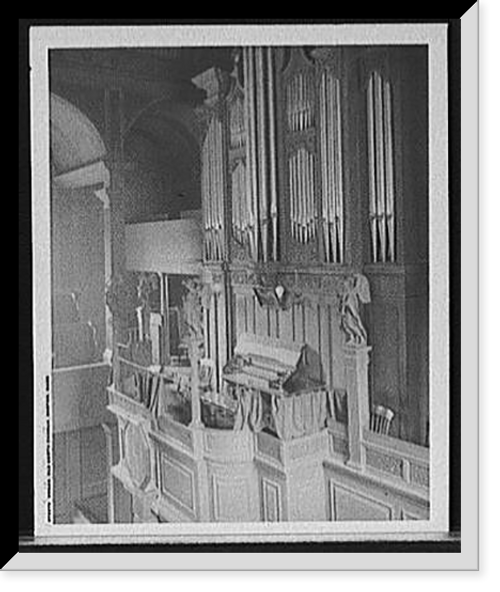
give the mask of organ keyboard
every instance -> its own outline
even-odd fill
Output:
[[[255,431],[266,429],[282,439],[287,440],[317,432],[324,427],[328,411],[327,392],[323,381],[319,355],[306,344],[300,344],[247,334],[242,334],[239,339],[232,358],[224,367],[223,376],[229,392],[236,401],[238,407],[235,425],[236,429],[248,425]]]

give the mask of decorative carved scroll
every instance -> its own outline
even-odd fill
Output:
[[[378,71],[374,71],[370,74],[367,91],[367,110],[368,156],[370,208],[370,221],[372,252],[372,258],[374,262],[395,262],[394,192],[394,161],[392,107],[392,94],[390,81],[384,79]]]
[[[340,82],[329,69],[321,73],[319,102],[320,106],[320,141],[322,196],[322,230],[324,245],[325,260],[329,262],[342,263],[344,258],[344,231],[342,161],[342,131]]]
[[[301,294],[281,284],[279,284],[272,286],[258,286],[254,287],[254,293],[260,306],[273,309],[288,310],[296,304],[302,303],[304,299]]]
[[[316,234],[316,215],[315,196],[314,173],[314,155],[305,148],[301,147],[290,157],[288,163],[289,185],[290,209],[290,220],[292,237],[297,241],[304,244],[315,238]]]

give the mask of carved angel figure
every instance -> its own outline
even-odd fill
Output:
[[[142,273],[139,277],[137,288],[137,298],[139,305],[136,309],[139,327],[139,331],[141,340],[144,338],[149,339],[150,335],[151,300],[154,291],[159,289],[158,282],[158,276],[153,273]]]
[[[371,301],[370,294],[369,284],[366,277],[360,274],[355,274],[345,278],[344,282],[343,289],[340,295],[340,305],[339,310],[341,319],[340,326],[347,336],[347,343],[358,345],[366,344],[367,340],[367,333],[360,316],[360,303],[366,304]]]
[[[207,306],[206,297],[206,291],[202,283],[195,279],[191,278],[182,283],[186,289],[183,299],[182,313],[184,329],[184,337],[187,341],[200,342],[203,340],[203,308]]]

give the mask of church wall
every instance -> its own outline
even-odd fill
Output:
[[[52,243],[51,247],[52,259],[52,294],[77,292],[78,296],[78,304],[81,323],[90,321],[96,329],[98,349],[93,359],[85,360],[92,363],[101,357],[105,347],[104,265],[103,211],[102,202],[96,197],[92,188],[70,189],[53,189],[52,210]]]

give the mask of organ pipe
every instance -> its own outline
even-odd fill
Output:
[[[372,251],[372,258],[374,262],[395,262],[394,183],[394,159],[391,85],[389,81],[384,81],[379,72],[372,72],[368,81],[367,94],[367,125],[369,189],[370,199],[370,224]]]
[[[314,166],[314,156],[306,148],[302,147],[290,156],[288,163],[289,190],[290,202],[290,213],[291,235],[298,242],[305,244],[314,238],[316,234],[315,225],[315,209]]]
[[[273,63],[273,56],[271,48],[267,48],[267,64],[268,95],[269,99],[268,106],[269,113],[268,113],[270,137],[270,173],[271,171],[270,186],[271,202],[270,211],[272,227],[272,257],[275,262],[278,258],[278,200],[277,177],[277,166],[276,159],[277,149],[276,126],[275,117],[276,117],[275,94],[275,71]]]
[[[275,75],[271,48],[248,47],[243,49],[244,95],[242,108],[244,128],[244,136],[240,146],[244,145],[244,168],[237,170],[243,170],[245,177],[245,192],[241,188],[241,179],[239,171],[232,179],[233,224],[235,237],[242,243],[246,244],[251,257],[257,261],[278,260],[278,197],[277,180],[278,176],[276,159],[277,145],[276,124],[275,119],[276,101],[275,94],[276,90]],[[234,111],[232,129],[237,130],[237,107],[230,107]],[[237,138],[237,133],[233,131],[232,134]]]
[[[320,80],[319,103],[320,129],[320,147],[322,194],[321,221],[325,260],[329,262],[339,263],[343,262],[344,248],[344,208],[343,204],[342,123],[340,88],[340,82],[330,70],[323,70]]]
[[[204,244],[205,256],[208,260],[222,260],[224,252],[224,222],[223,211],[224,189],[224,175],[223,166],[224,160],[222,130],[222,122],[217,117],[213,117],[209,125],[202,149],[202,188],[205,240]]]

